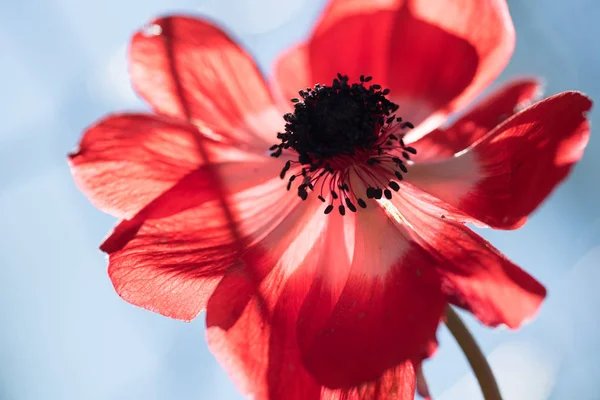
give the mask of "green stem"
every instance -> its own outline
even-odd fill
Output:
[[[446,309],[446,325],[454,337],[464,353],[478,381],[485,400],[502,400],[499,388],[493,373],[484,355],[470,332],[454,309],[449,306]]]

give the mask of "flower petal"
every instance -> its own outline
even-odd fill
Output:
[[[252,147],[265,151],[276,138],[277,130],[283,126],[281,114],[274,108],[270,93],[258,69],[250,56],[225,33],[217,27],[204,20],[181,16],[172,16],[154,20],[145,28],[135,34],[130,47],[130,69],[133,86],[148,103],[159,113],[185,118],[191,122],[220,132],[212,136],[237,145]]]
[[[509,117],[531,104],[541,93],[540,83],[532,79],[514,80],[503,86],[481,101],[456,122],[446,129],[438,128],[410,145],[417,149],[418,153],[410,158],[416,162],[433,161],[451,157],[456,153],[464,150]]]
[[[207,318],[209,345],[244,393],[258,399],[385,399],[389,398],[412,399],[414,395],[415,375],[413,364],[409,361],[398,363],[371,382],[347,382],[346,387],[339,389],[324,388],[319,376],[314,376],[306,369],[298,343],[297,333],[304,318],[300,314],[306,296],[314,285],[315,277],[330,279],[337,275],[336,266],[348,272],[349,262],[348,255],[344,245],[344,224],[342,216],[332,215],[325,219],[321,213],[307,221],[308,228],[277,228],[270,236],[279,237],[284,241],[265,253],[260,248],[244,257],[247,264],[230,270],[209,302]],[[310,212],[296,214],[295,218],[305,218]],[[346,361],[356,363],[352,355],[347,355]],[[313,239],[306,242],[305,234],[312,235]],[[251,272],[261,270],[258,274]]]
[[[108,213],[121,218],[130,218],[145,206],[188,174],[206,162],[208,157],[212,161],[257,158],[234,148],[227,148],[212,141],[202,139],[196,127],[187,123],[166,117],[144,114],[119,114],[106,117],[86,130],[77,150],[69,155],[71,170],[77,185],[96,207]]]
[[[439,262],[438,272],[442,278],[442,289],[450,302],[471,311],[483,324],[494,326],[505,324],[510,328],[517,328],[526,320],[534,316],[546,294],[545,288],[532,277],[505,257],[489,243],[459,222],[443,217],[445,210],[445,204],[409,185],[404,185],[398,196],[394,196],[392,202],[413,230],[416,240],[432,254]]]
[[[524,224],[527,218],[561,181],[565,179],[576,162],[580,160],[589,138],[590,128],[586,115],[592,105],[591,100],[579,92],[564,92],[537,103],[510,118],[483,137],[470,148],[450,159],[431,163],[414,163],[406,176],[408,181],[490,227],[502,229],[514,229]]]
[[[431,345],[435,340],[435,333],[446,303],[439,289],[439,283],[429,255],[413,242],[409,240],[380,208],[374,205],[355,214],[354,249],[352,261],[347,269],[343,263],[326,262],[319,265],[320,273],[314,281],[299,312],[298,341],[306,367],[319,382],[331,388],[343,388],[379,379],[388,369],[401,364],[408,360],[419,360],[431,350]]]
[[[257,399],[312,399],[320,392],[320,386],[306,372],[299,361],[299,351],[296,345],[282,346],[294,341],[295,325],[290,329],[288,325],[278,326],[286,317],[294,321],[298,309],[292,305],[303,298],[303,288],[311,282],[311,269],[300,268],[306,257],[312,255],[313,262],[320,254],[317,240],[325,227],[326,216],[315,211],[323,203],[312,201],[310,195],[308,200],[302,203],[276,228],[256,246],[244,254],[243,263],[230,268],[210,299],[207,309],[207,336],[210,348],[243,393]],[[288,397],[282,395],[286,383],[298,390],[286,390]],[[283,290],[287,284],[290,290]],[[283,334],[286,329],[290,336]],[[298,285],[288,283],[297,281]],[[270,332],[279,331],[276,335]],[[285,361],[286,367],[280,364]]]
[[[101,249],[109,254],[109,274],[118,294],[128,302],[173,318],[191,320],[204,308],[208,298],[228,267],[235,264],[244,248],[267,233],[286,216],[294,205],[294,196],[288,193],[279,178],[272,179],[273,173],[265,164],[235,163],[203,166],[185,177],[176,185],[151,203],[133,218],[120,223],[109,238],[102,244]]]
[[[373,76],[375,82],[391,89],[391,98],[401,106],[399,113],[416,125],[428,119],[427,127],[432,128],[441,123],[447,114],[469,103],[502,71],[514,50],[514,31],[505,0],[463,0],[448,2],[425,0],[378,0],[366,2],[358,0],[333,0],[319,21],[306,46],[298,46],[296,52],[286,54],[295,61],[281,60],[282,67],[276,67],[276,72],[284,72],[276,78],[283,93],[288,97],[298,90],[317,83],[329,84],[337,73],[347,74],[354,81],[362,74]],[[288,65],[296,65],[297,75],[290,74]],[[298,60],[304,64],[301,68]]]
[[[314,86],[317,82],[313,81],[312,75],[310,69],[310,60],[308,52],[308,46],[305,44],[301,44],[288,49],[282,53],[275,62],[273,68],[273,72],[274,78],[271,82],[271,88],[277,99],[281,108],[287,109],[289,112],[293,112],[293,105],[290,100],[297,97],[300,89],[305,89]],[[320,83],[326,84],[333,78]]]

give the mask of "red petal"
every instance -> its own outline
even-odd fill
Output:
[[[194,126],[166,117],[141,114],[123,114],[110,116],[96,123],[86,131],[77,150],[69,156],[72,173],[77,184],[95,206],[104,211],[121,218],[130,218],[154,199],[186,175],[206,162],[205,158],[210,156],[211,160],[242,159],[249,156],[234,149],[229,150],[229,155],[224,152],[222,146],[206,140],[202,141],[197,130]]]
[[[288,218],[257,246],[243,256],[244,263],[229,270],[210,299],[207,310],[207,335],[210,347],[242,392],[257,399],[313,399],[320,391],[320,386],[307,373],[299,360],[299,351],[295,341],[295,323],[298,307],[293,307],[294,303],[302,300],[306,285],[310,285],[315,269],[300,268],[308,254],[313,262],[318,258],[320,245],[315,243],[323,230],[326,217],[321,213],[315,213],[322,203],[313,201],[309,196]],[[284,387],[289,384],[294,390]],[[288,326],[287,321],[294,325]],[[289,290],[283,290],[286,285]]]
[[[321,399],[334,400],[385,400],[389,399],[406,400],[413,400],[415,391],[415,373],[413,363],[408,361],[385,372],[378,380],[343,389],[331,389],[320,385],[304,366],[301,360],[295,334],[299,298],[296,292],[301,288],[306,288],[306,280],[302,273],[295,273],[288,281],[273,316],[265,315],[261,302],[261,297],[257,295],[249,301],[234,325],[225,331],[215,325],[210,325],[207,334],[210,347],[219,360],[228,371],[242,392],[257,400],[317,400]]]
[[[289,98],[298,90],[317,83],[329,84],[339,71],[355,80],[362,74],[373,76],[375,82],[391,89],[391,98],[399,104],[401,116],[416,124],[430,117],[431,126],[442,121],[444,116],[472,101],[502,70],[508,61],[514,48],[514,29],[504,0],[481,1],[467,0],[444,2],[428,0],[383,0],[366,2],[357,0],[333,0],[317,25],[307,45],[298,47],[296,51],[304,54],[287,54],[295,61],[281,60],[283,67],[276,67],[276,72],[283,72],[276,78],[283,93]],[[296,76],[290,73],[289,65],[297,64],[300,59],[304,66],[296,68]],[[303,70],[311,71],[307,75]]]
[[[590,99],[578,92],[564,92],[540,102],[513,116],[486,135],[466,151],[453,158],[434,163],[419,163],[411,166],[407,179],[426,191],[489,226],[501,229],[513,229],[522,225],[526,219],[560,182],[566,178],[575,163],[581,158],[589,137],[590,129],[586,114],[593,104]]]
[[[317,266],[320,270],[305,299],[299,314],[298,341],[306,367],[321,383],[329,387],[342,388],[379,379],[387,370],[408,360],[420,359],[430,348],[435,339],[435,332],[446,303],[441,295],[429,255],[413,242],[408,241],[383,211],[374,206],[356,214],[356,220],[354,253],[351,265],[345,269],[343,263],[325,260]]]
[[[346,278],[350,272],[360,274],[356,265],[350,269],[342,217],[333,214],[325,219],[320,214],[299,231],[277,229],[269,236],[282,239],[269,250],[262,246],[244,257],[247,266],[230,269],[209,302],[207,318],[209,343],[218,358],[244,393],[259,399],[311,399],[328,398],[383,399],[390,398],[413,399],[415,379],[413,364],[404,356],[421,355],[420,349],[432,339],[445,302],[441,299],[438,285],[430,286],[420,281],[415,270],[413,282],[406,282],[408,289],[397,281],[389,282],[387,304],[376,302],[366,309],[360,293],[346,291]],[[345,343],[336,343],[334,353],[343,358],[332,357],[332,352],[319,353],[323,340],[319,326],[333,323],[338,340],[346,338]],[[325,302],[325,296],[314,297],[320,287],[338,293],[340,303],[334,315],[331,309],[322,311],[317,302]],[[358,307],[367,314],[355,326],[354,319],[361,319],[358,310],[344,317],[342,309],[353,297],[362,304]],[[403,290],[406,297],[418,291],[419,297],[410,299],[410,311],[398,306],[397,298],[402,296],[390,292]],[[376,339],[387,336],[385,352]],[[347,337],[354,327],[360,336],[354,339]],[[378,286],[371,280],[367,274],[365,281],[367,286]],[[399,334],[394,328],[402,323],[403,332]],[[362,366],[363,357],[369,359],[370,365]],[[367,325],[377,333],[368,335]],[[308,337],[313,336],[316,348],[312,346]],[[392,360],[386,353],[392,353],[399,357]],[[336,300],[333,294],[329,303],[335,306]],[[372,276],[382,270],[367,271]],[[351,278],[351,286],[361,278]],[[378,262],[377,254],[368,261]],[[415,325],[411,315],[422,323]],[[322,362],[335,367],[330,371]],[[322,386],[341,387],[337,389],[327,389]],[[380,312],[383,307],[387,310],[384,316]],[[312,235],[312,244],[305,237]],[[420,335],[417,340],[405,339]],[[405,317],[396,322],[399,314]],[[357,245],[364,237],[357,237]],[[381,222],[388,219],[382,215]],[[328,222],[324,228],[321,221]]]
[[[109,274],[119,295],[131,303],[173,318],[191,320],[205,307],[205,303],[227,268],[235,263],[245,247],[266,233],[285,216],[294,205],[294,201],[278,179],[269,180],[275,172],[265,168],[265,164],[238,163],[205,166],[189,174],[175,186],[151,203],[132,219],[120,223],[100,248],[109,254]],[[217,184],[214,176],[221,176],[222,185]]]
[[[220,131],[221,139],[257,148],[263,151],[276,140],[276,133],[283,125],[280,113],[275,110],[269,91],[258,69],[249,55],[242,49],[224,32],[207,21],[183,16],[174,16],[154,20],[147,27],[134,35],[130,48],[131,76],[134,87],[157,112],[187,119],[196,124]]]
[[[271,82],[272,90],[278,97],[277,99],[282,108],[286,108],[291,112],[293,109],[290,99],[298,97],[298,90],[312,87],[317,83],[313,80],[309,66],[310,62],[307,44],[302,44],[294,47],[287,50],[279,56],[274,65],[274,75],[275,81]],[[320,83],[327,84],[331,83],[330,79]]]
[[[472,109],[447,129],[436,129],[410,145],[419,151],[412,159],[417,162],[432,161],[451,157],[456,153],[465,149],[482,137],[502,122],[515,113],[530,105],[533,100],[540,95],[541,91],[540,85],[537,81],[530,79],[514,81],[505,85],[480,102]]]
[[[376,381],[365,383],[359,386],[348,389],[325,389],[323,390],[321,399],[334,400],[414,400],[415,392],[415,372],[414,363],[408,361],[399,365],[384,372],[380,378]]]
[[[444,204],[438,200],[408,185],[404,185],[401,191],[392,200],[402,215],[412,227],[419,241],[439,262],[438,272],[442,278],[442,289],[447,296],[449,301],[470,311],[484,324],[494,326],[505,324],[511,328],[516,328],[536,313],[546,294],[545,288],[531,276],[510,261],[489,243],[460,223],[443,217],[445,213]]]

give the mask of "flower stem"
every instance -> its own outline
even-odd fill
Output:
[[[470,332],[457,313],[452,307],[447,306],[446,311],[446,325],[454,337],[464,353],[478,381],[485,400],[502,400],[499,388],[493,373],[484,355]]]

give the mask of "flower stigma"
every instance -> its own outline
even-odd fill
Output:
[[[284,114],[285,130],[276,135],[281,142],[270,147],[271,156],[278,158],[283,155],[288,158],[280,174],[282,180],[288,176],[287,191],[296,183],[298,195],[302,200],[306,200],[310,192],[316,192],[321,202],[328,203],[323,213],[328,214],[336,208],[341,215],[345,215],[346,209],[356,213],[357,207],[366,208],[367,204],[363,196],[369,199],[392,199],[392,192],[401,189],[398,183],[408,171],[406,163],[416,151],[413,147],[406,146],[403,140],[405,130],[414,128],[413,124],[395,115],[399,106],[386,98],[390,91],[376,84],[369,84],[373,77],[361,75],[359,83],[349,84],[347,76],[338,73],[331,86],[318,85],[299,91],[300,98],[293,98],[294,112]]]

